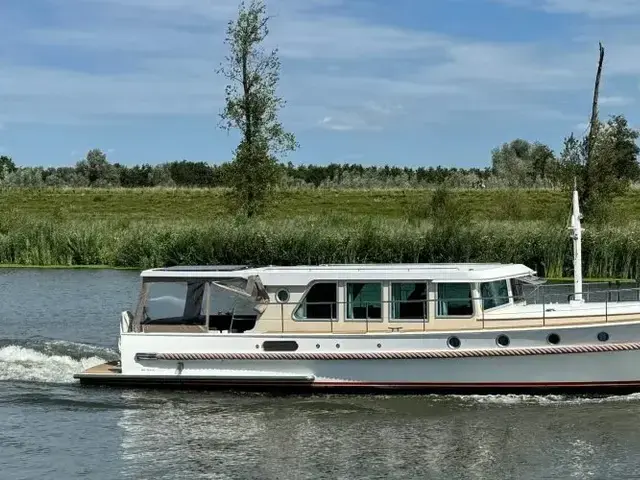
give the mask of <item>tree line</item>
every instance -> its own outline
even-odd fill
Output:
[[[133,188],[156,187],[198,187],[202,188],[233,187],[231,161],[219,165],[185,160],[154,165],[148,164],[130,166],[109,162],[105,153],[98,149],[90,150],[84,159],[71,167],[18,167],[9,156],[0,157],[0,185],[7,187],[114,187]],[[277,185],[283,188],[299,187],[320,188],[341,188],[428,187],[445,183],[455,186],[480,186],[483,182],[491,184],[492,168],[465,168],[427,167],[365,166],[358,164],[298,165],[289,162],[277,164]]]
[[[572,186],[586,162],[586,139],[570,135],[565,139],[563,148],[557,155],[548,145],[519,139],[503,144],[492,151],[491,166],[484,168],[470,168],[374,166],[364,166],[359,164],[295,165],[291,162],[275,164],[276,185],[282,188],[298,187],[321,188],[421,188],[443,186],[455,188],[560,188]],[[87,153],[85,158],[72,167],[18,167],[9,156],[0,156],[0,185],[8,187],[106,187],[140,188],[149,187],[233,187],[233,162],[226,162],[218,165],[184,160],[155,165],[147,164],[130,166],[109,162],[105,153],[96,148]],[[612,179],[622,184],[640,181],[639,149],[637,144],[638,132],[631,128],[623,115],[615,115],[602,125],[599,147],[601,157],[599,171],[610,172]]]

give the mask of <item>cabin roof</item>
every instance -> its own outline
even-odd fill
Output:
[[[257,274],[264,285],[288,286],[293,285],[307,285],[313,281],[347,280],[354,281],[387,280],[428,280],[436,282],[485,282],[506,278],[523,277],[535,275],[535,271],[521,264],[477,263],[447,264],[342,264],[311,266],[279,266],[253,267],[241,265],[182,266],[145,270],[140,275],[145,279],[161,278],[166,279],[181,279],[198,278],[215,279],[246,278]]]

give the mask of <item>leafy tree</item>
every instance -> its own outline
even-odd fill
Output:
[[[556,168],[556,160],[552,150],[547,146],[537,142],[531,143],[522,139],[516,139],[497,148],[492,151],[492,168],[494,175],[500,179],[507,185],[513,187],[530,187],[549,179],[550,175]]]
[[[563,185],[567,188],[573,187],[574,178],[577,182],[581,198],[581,207],[586,217],[595,220],[605,215],[612,199],[626,190],[631,182],[640,178],[640,166],[637,161],[640,150],[636,143],[640,133],[630,127],[623,115],[617,115],[612,117],[605,123],[600,122],[592,139],[592,153],[588,162],[588,151],[589,137],[577,139],[573,134],[565,139],[563,152],[560,158],[559,170]]]
[[[530,158],[534,183],[540,180],[544,181],[555,177],[557,171],[558,163],[553,151],[546,145],[539,143],[534,143],[532,148],[530,151]]]
[[[573,186],[574,179],[580,182],[580,188],[582,191],[583,170],[585,167],[586,152],[587,146],[586,138],[578,139],[573,133],[564,139],[563,151],[560,155],[557,177],[560,182],[565,188],[569,188]]]
[[[210,165],[204,162],[191,162],[183,159],[181,162],[172,162],[167,165],[173,182],[178,186],[205,187],[213,186],[213,170]]]
[[[250,217],[258,213],[268,199],[269,191],[277,184],[279,172],[277,156],[295,150],[298,145],[293,134],[285,131],[278,119],[278,111],[286,103],[277,95],[276,90],[279,79],[280,63],[276,50],[267,53],[262,46],[269,32],[267,24],[269,19],[263,0],[252,0],[247,7],[243,1],[240,5],[237,20],[229,22],[225,42],[229,48],[229,53],[219,71],[230,83],[226,88],[226,106],[221,114],[222,127],[226,129],[239,129],[242,138],[235,152],[229,175],[229,181],[242,207]]]
[[[42,187],[44,185],[43,176],[43,171],[42,167],[24,167],[16,169],[10,173],[7,174],[3,180],[4,184],[11,187],[34,188]]]
[[[153,186],[174,187],[177,186],[171,177],[170,171],[167,164],[161,164],[153,167],[151,174],[151,182]]]
[[[636,143],[640,135],[638,131],[630,127],[626,119],[623,115],[615,115],[609,119],[604,130],[609,142],[608,148],[610,148],[613,165],[613,169],[617,178],[621,180],[636,181],[640,178],[640,166],[638,163],[638,156],[640,153],[640,149]]]
[[[531,162],[529,160],[531,145],[526,140],[516,139],[509,143],[506,143],[492,151],[492,167],[495,175],[507,181],[510,187],[524,186],[529,182],[533,175]]]
[[[0,180],[4,179],[6,175],[14,172],[17,170],[16,166],[11,157],[5,156],[0,156]]]
[[[105,154],[100,149],[92,149],[87,154],[85,159],[76,164],[76,170],[78,174],[85,177],[88,181],[90,186],[102,187],[119,185],[119,175],[115,166],[109,163]]]
[[[114,166],[116,167],[119,173],[119,179],[121,187],[149,187],[153,186],[153,168],[150,164],[136,165],[130,168],[126,166],[115,164]]]

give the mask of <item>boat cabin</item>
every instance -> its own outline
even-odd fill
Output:
[[[292,333],[297,332],[320,333],[351,333],[417,331],[458,328],[479,328],[479,324],[492,315],[525,304],[522,294],[523,284],[541,283],[531,268],[516,264],[468,264],[405,264],[335,265],[251,268],[247,266],[205,266],[160,268],[142,271],[142,286],[136,310],[127,321],[126,331],[149,333],[191,332],[196,333]]]

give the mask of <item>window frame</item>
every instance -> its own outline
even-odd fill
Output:
[[[480,282],[479,285],[480,300],[482,305],[483,312],[492,311],[512,304],[511,282],[509,281],[512,279],[502,279],[486,282]],[[503,282],[506,284],[507,292],[506,302],[489,308],[485,308],[485,300],[488,300],[490,298],[505,298],[503,297],[484,297],[482,290],[482,286],[486,284],[498,283],[499,282]]]
[[[476,312],[475,299],[473,296],[474,286],[474,282],[432,282],[435,287],[434,291],[435,297],[435,310],[434,312],[435,318],[442,319],[469,319],[474,318]],[[442,284],[442,285],[451,284],[464,284],[469,286],[469,290],[471,295],[469,300],[471,307],[471,315],[443,315],[438,313],[439,307],[440,298],[438,286]]]
[[[510,296],[513,301],[513,305],[518,304],[526,301],[526,297],[524,291],[524,282],[519,279],[521,278],[509,278],[509,286]],[[516,292],[517,289],[520,292]],[[518,286],[518,288],[514,287]]]
[[[388,303],[389,307],[388,314],[389,323],[428,323],[429,321],[430,310],[429,303],[430,303],[429,296],[429,284],[432,283],[428,281],[404,280],[392,280],[388,282],[389,288],[389,299]],[[395,300],[393,297],[393,284],[412,284],[416,285],[421,284],[425,284],[425,299],[422,301],[425,305],[424,317],[420,318],[403,319],[394,317],[394,306],[396,302],[401,304],[402,300]]]
[[[351,322],[360,323],[364,322],[367,323],[371,322],[380,323],[384,322],[385,317],[384,300],[384,290],[385,286],[383,281],[377,280],[357,280],[353,281],[349,280],[344,280],[344,322]],[[376,284],[380,286],[380,318],[349,318],[349,299],[348,297],[349,293],[348,284],[359,284],[363,285],[370,284]]]
[[[340,310],[338,307],[340,302],[339,291],[340,285],[338,280],[320,280],[318,281],[313,281],[308,284],[304,293],[292,310],[291,317],[293,321],[302,322],[329,322],[334,323],[339,322]],[[303,318],[296,315],[298,311],[306,301],[309,293],[316,284],[335,284],[336,299],[335,302],[325,302],[328,304],[335,303],[335,318]]]
[[[188,298],[189,280],[185,279],[184,281],[150,281],[146,282],[146,286],[147,290],[145,298],[142,304],[142,310],[144,317],[140,320],[144,321],[148,318],[152,322],[178,318],[182,318],[185,319],[184,313],[187,303]],[[180,308],[181,312],[177,315],[171,316],[160,316],[156,317],[149,314],[151,305],[149,304],[156,299],[167,296],[176,299],[183,303]],[[163,295],[155,296],[153,290],[154,285],[177,285],[184,288],[184,297],[177,297],[173,295]],[[203,281],[204,288],[203,297],[200,307],[201,313],[206,301],[207,282]]]

